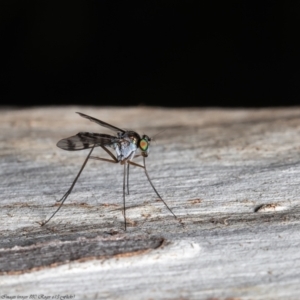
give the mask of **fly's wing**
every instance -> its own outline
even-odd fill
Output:
[[[125,131],[121,129],[107,123],[92,117],[79,112],[77,112],[80,116],[89,120],[92,122],[98,123],[97,124],[112,130],[115,131],[125,133]]]
[[[101,134],[85,132],[81,132],[76,135],[71,137],[60,140],[57,144],[57,148],[58,147],[64,150],[72,151],[81,150],[94,147],[94,146],[98,146],[102,145],[104,146],[108,146],[112,144],[116,138],[113,136],[105,134]]]

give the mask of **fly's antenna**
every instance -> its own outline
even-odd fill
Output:
[[[155,141],[155,137],[156,137],[160,134],[166,131],[168,129],[163,129],[165,130],[162,130],[157,133],[152,137],[151,138],[152,141]]]

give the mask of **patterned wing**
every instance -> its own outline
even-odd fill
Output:
[[[99,125],[100,125],[114,131],[125,133],[125,131],[119,128],[102,121],[92,117],[79,112],[77,112],[80,116],[98,124]]]
[[[81,132],[76,135],[61,140],[57,143],[57,147],[58,147],[64,150],[71,151],[81,150],[94,147],[94,146],[98,146],[102,145],[105,146],[109,146],[113,143],[116,138],[116,137],[106,134],[102,134],[85,132]]]

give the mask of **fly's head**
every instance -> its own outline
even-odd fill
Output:
[[[143,135],[139,142],[139,147],[141,151],[141,155],[144,157],[147,157],[149,152],[149,148],[151,140],[151,138],[146,135]]]

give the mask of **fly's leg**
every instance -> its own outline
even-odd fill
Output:
[[[151,186],[158,197],[165,205],[172,215],[176,218],[178,217],[173,213],[173,212],[169,206],[167,204],[162,198],[158,192],[157,191],[153,184],[147,171],[145,161],[145,157],[143,157],[144,166],[143,166],[132,161],[128,161],[129,164],[139,167],[143,168],[145,172],[147,178]]]
[[[136,156],[135,151],[134,153],[133,151],[127,160],[128,164],[127,162],[127,193],[129,196],[129,170],[131,159],[141,156],[142,155],[137,154]]]
[[[61,199],[56,202],[61,202],[61,203],[57,209],[50,217],[50,218],[43,222],[42,222],[41,226],[43,226],[51,220],[60,209],[72,191],[77,181],[83,170],[86,165],[87,162],[90,157],[91,154],[94,149],[94,147],[93,147],[86,158],[80,170],[72,184],[68,191],[67,191]]]
[[[129,175],[129,167],[127,167],[128,165],[125,160],[124,165],[123,184],[123,209],[124,223],[124,227],[125,231],[127,230],[126,217],[126,204],[125,199],[126,181],[126,168]],[[111,156],[112,160],[103,158],[100,158],[92,156],[89,158],[93,159],[105,161],[113,163],[117,163],[119,162],[117,158],[113,155],[113,153],[104,146],[100,146]],[[128,192],[129,194],[128,183],[128,177],[127,179],[127,186]]]
[[[123,182],[123,210],[124,222],[125,232],[127,228],[126,221],[126,210],[125,197],[125,193],[126,177],[125,179],[126,175],[126,162],[125,160],[124,167]],[[128,171],[128,168],[127,169]]]
[[[129,196],[129,168],[130,164],[128,162],[127,167],[127,193]]]

